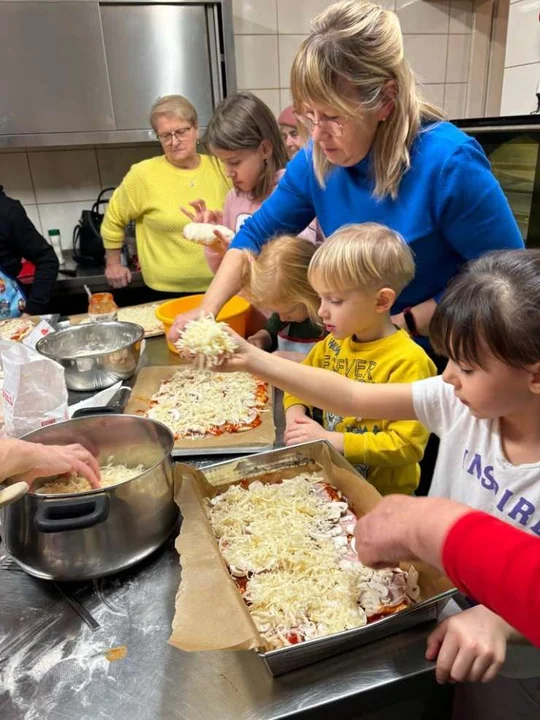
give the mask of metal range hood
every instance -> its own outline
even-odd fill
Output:
[[[180,2],[144,2],[137,0],[98,3],[93,0],[9,0],[0,0],[0,128],[0,148],[141,142],[156,140],[149,126],[149,108],[157,97],[173,93],[184,94],[196,107],[202,128],[207,124],[217,103],[236,89],[231,0],[184,0]]]

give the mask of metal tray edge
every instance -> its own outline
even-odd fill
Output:
[[[176,448],[172,450],[171,455],[173,458],[178,457],[213,456],[211,455],[221,456],[225,455],[240,456],[247,453],[252,454],[272,450],[273,444],[260,446],[241,446],[224,448],[224,447],[208,449],[209,448],[197,448],[193,449],[187,448],[184,449]],[[228,460],[224,462],[229,462]]]
[[[334,640],[341,638],[351,637],[365,633],[366,629],[371,630],[375,628],[387,627],[396,617],[402,619],[420,612],[425,609],[436,605],[441,602],[450,600],[458,592],[457,588],[452,588],[440,594],[412,606],[399,612],[363,626],[306,641],[302,642],[302,647],[318,647],[323,645],[331,639]],[[256,651],[262,657],[273,657],[294,651],[297,646],[293,646],[287,647],[265,652]]]

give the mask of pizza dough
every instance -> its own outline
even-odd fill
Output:
[[[230,242],[234,236],[234,232],[227,227],[219,224],[201,223],[189,223],[184,227],[183,234],[184,238],[193,242],[203,245],[210,246],[216,242],[216,236],[213,230],[217,230]]]

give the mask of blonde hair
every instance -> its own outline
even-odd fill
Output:
[[[310,283],[315,273],[320,282],[331,290],[346,291],[359,289],[373,291],[387,287],[393,289],[397,296],[414,278],[415,267],[412,251],[399,234],[382,225],[375,223],[364,223],[344,227],[337,231],[317,249],[309,265],[308,276]]]
[[[301,304],[306,307],[310,320],[316,324],[321,324],[317,313],[320,303],[319,297],[308,282],[308,268],[317,247],[307,240],[293,236],[284,235],[273,239],[264,245],[260,253],[254,257],[249,252],[244,275],[243,290],[247,298],[256,306],[270,310],[277,307],[290,307]]]
[[[387,119],[378,126],[372,146],[372,166],[374,177],[374,197],[382,198],[389,194],[394,200],[397,196],[400,182],[411,163],[410,149],[424,122],[444,119],[444,113],[419,94],[415,77],[404,55],[403,38],[396,14],[370,2],[359,0],[349,0],[331,5],[312,21],[310,34],[302,43],[295,57],[291,72],[291,88],[297,111],[313,103],[327,104],[352,120],[362,121],[363,112],[380,110],[390,100],[385,87],[391,80],[395,85],[396,93],[391,111]],[[332,166],[316,143],[313,150],[314,170],[320,184],[324,188],[325,178]],[[359,101],[348,100],[344,95],[347,86],[353,86]]]
[[[213,148],[231,151],[244,150],[257,150],[264,140],[270,142],[272,151],[251,194],[254,200],[261,201],[267,198],[274,189],[276,173],[285,167],[288,157],[278,124],[272,112],[265,103],[251,92],[240,92],[223,100],[217,107],[208,125],[204,138],[205,145],[211,150]]]
[[[156,122],[158,117],[166,115],[176,117],[183,120],[188,123],[193,127],[198,127],[198,117],[196,109],[188,99],[180,95],[167,95],[156,100],[152,106],[150,112],[150,125],[156,133]]]

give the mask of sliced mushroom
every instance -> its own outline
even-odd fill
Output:
[[[247,577],[249,572],[247,569],[239,567],[233,564],[231,564],[230,566],[229,564],[230,573],[235,577]]]

